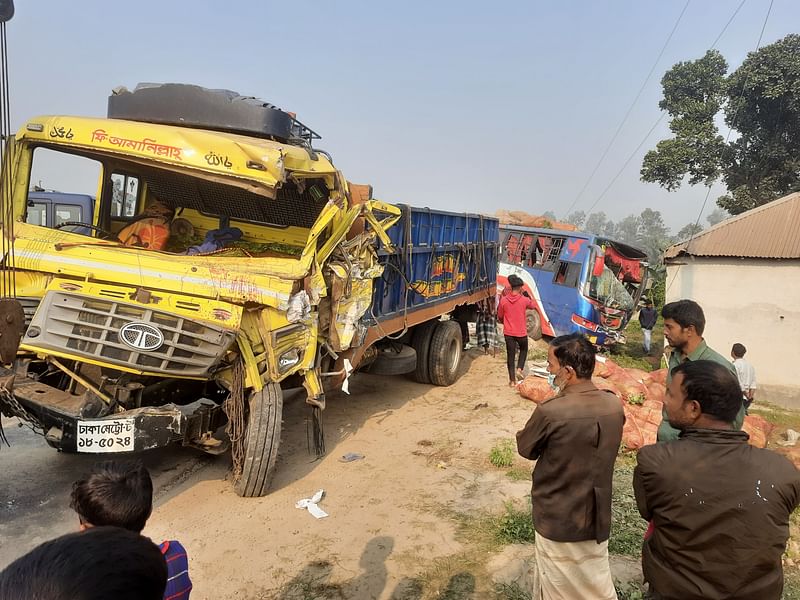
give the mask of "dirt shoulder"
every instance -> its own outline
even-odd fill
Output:
[[[145,533],[157,539],[177,538],[188,548],[196,598],[472,598],[515,597],[496,591],[486,566],[506,552],[493,531],[507,510],[527,511],[531,463],[513,454],[513,466],[498,468],[489,463],[490,451],[503,440],[511,441],[534,407],[506,385],[503,356],[491,357],[471,349],[462,365],[463,375],[450,389],[419,385],[405,378],[360,375],[351,381],[351,396],[340,394],[330,398],[324,421],[328,455],[316,462],[307,450],[307,408],[299,395],[286,399],[282,448],[272,494],[260,499],[239,499],[225,480],[226,459],[198,473],[157,507]],[[293,505],[320,489],[326,490],[321,506],[331,516],[318,520]],[[521,546],[505,563],[532,558],[531,546]],[[341,457],[350,452],[364,454],[363,460],[342,463]]]
[[[239,499],[225,480],[226,459],[194,475],[178,491],[158,505],[145,533],[157,539],[178,538],[189,550],[196,598],[378,598],[431,596],[446,573],[461,574],[458,560],[444,567],[448,557],[457,557],[467,550],[457,534],[458,522],[450,516],[483,508],[501,510],[505,501],[525,502],[530,480],[514,481],[488,462],[489,451],[498,439],[509,439],[528,417],[533,407],[505,385],[504,361],[470,350],[462,366],[464,374],[452,388],[439,388],[417,384],[406,378],[360,375],[351,381],[351,396],[340,394],[330,398],[324,421],[328,454],[317,462],[307,450],[307,407],[299,395],[286,398],[282,447],[272,493],[261,499]],[[321,488],[327,492],[320,505],[331,516],[318,520],[293,505]],[[363,460],[339,462],[349,451],[365,455]],[[474,586],[479,589],[485,584],[477,576]],[[429,573],[433,564],[445,573]]]

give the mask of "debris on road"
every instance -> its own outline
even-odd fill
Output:
[[[309,513],[317,519],[324,518],[330,516],[317,505],[321,501],[325,494],[324,490],[320,489],[310,498],[301,499],[295,503],[295,507],[299,509],[307,509]]]

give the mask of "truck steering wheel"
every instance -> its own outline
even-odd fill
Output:
[[[89,223],[74,221],[65,221],[55,226],[54,229],[61,229],[62,227],[69,226],[84,227],[96,232],[101,235],[101,239],[121,242],[117,236],[117,235],[104,229]]]

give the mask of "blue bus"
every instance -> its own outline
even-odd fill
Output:
[[[623,331],[635,310],[647,283],[647,254],[639,248],[586,232],[502,225],[500,237],[502,245],[498,273],[498,293],[502,293],[508,285],[508,276],[515,274],[522,278],[527,291],[537,308],[528,312],[528,335],[535,339],[578,332],[586,335],[590,342],[599,347],[625,342]]]

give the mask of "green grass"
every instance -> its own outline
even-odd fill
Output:
[[[749,410],[750,414],[759,415],[763,417],[778,427],[791,428],[800,431],[800,411],[795,411],[786,409],[763,400],[756,398],[756,402],[752,404]]]
[[[659,317],[651,337],[651,355],[645,355],[643,348],[643,333],[637,318],[633,319],[627,326],[625,330],[626,343],[616,345],[610,349],[609,355],[612,360],[624,368],[636,368],[649,371],[659,368],[660,357],[664,342],[663,333],[663,319]]]
[[[640,558],[643,538],[647,525],[638,512],[633,491],[632,481],[635,464],[635,457],[631,455],[620,455],[615,464],[612,494],[612,520],[611,533],[609,541],[609,553]]]
[[[540,363],[541,362],[546,362],[548,357],[548,346],[545,342],[534,342],[530,344],[527,359],[529,361]]]
[[[800,600],[800,572],[796,569],[790,570],[792,571],[785,570],[784,577],[784,590],[782,596],[782,600]]]
[[[501,513],[485,511],[473,513],[463,513],[450,511],[447,515],[457,524],[457,535],[458,539],[484,556],[489,553],[498,552],[504,545],[519,543],[530,543],[534,541],[535,535],[531,512],[530,496],[524,509],[511,502],[506,502]]]
[[[645,395],[641,393],[637,394],[632,394],[628,396],[627,401],[630,404],[638,405],[642,405],[645,399]]]
[[[496,528],[495,536],[499,542],[504,544],[527,543],[533,542],[535,538],[535,533],[530,506],[525,509],[521,509],[509,502],[505,506],[505,513],[497,518],[495,526]]]
[[[644,600],[645,586],[637,582],[624,582],[626,583],[615,582],[615,588],[618,596],[618,600]]]
[[[489,455],[489,460],[494,467],[503,468],[511,467],[513,464],[516,451],[516,446],[514,442],[510,440],[502,440],[491,449]]]
[[[529,480],[531,477],[531,472],[529,468],[517,467],[513,467],[506,472],[506,476],[510,478],[513,481],[520,481]]]
[[[532,597],[530,593],[520,588],[518,584],[514,583],[510,584],[503,583],[495,585],[495,600],[532,600]]]

